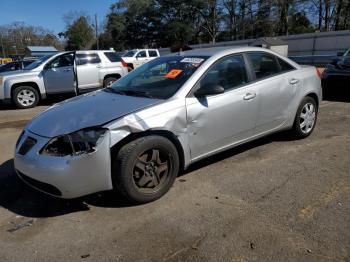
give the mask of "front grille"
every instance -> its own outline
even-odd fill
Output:
[[[17,170],[17,174],[27,183],[36,188],[44,192],[48,193],[52,195],[58,196],[62,196],[62,195],[61,191],[52,185],[39,181],[36,180],[25,175]]]
[[[20,149],[18,151],[19,154],[24,155],[36,144],[37,140],[31,137],[27,137],[20,147]]]

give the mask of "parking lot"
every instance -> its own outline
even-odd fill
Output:
[[[170,192],[158,201],[145,205],[131,206],[118,195],[108,192],[68,201],[48,197],[29,188],[16,178],[12,160],[14,144],[26,122],[37,113],[45,109],[47,105],[27,110],[16,110],[9,107],[1,107],[0,114],[0,261],[80,261],[273,261],[350,261],[350,102],[325,101],[321,103],[318,123],[314,133],[308,139],[293,141],[284,133],[273,135],[217,155],[194,165],[178,178]]]

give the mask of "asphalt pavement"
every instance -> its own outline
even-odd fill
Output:
[[[284,133],[272,135],[225,152],[195,164],[176,180],[174,187],[160,200],[144,205],[132,206],[121,197],[112,192],[105,192],[74,200],[62,200],[50,197],[29,188],[15,176],[12,159],[15,142],[26,122],[33,116],[48,106],[42,106],[28,110],[18,110],[0,106],[0,261],[234,261],[350,261],[350,102],[325,101],[321,104],[318,122],[314,133],[307,139],[293,140]]]

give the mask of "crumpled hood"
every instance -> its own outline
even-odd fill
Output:
[[[162,100],[139,97],[136,97],[120,95],[103,91],[98,91],[83,95],[64,101],[53,106],[37,116],[26,126],[26,129],[38,135],[49,137],[53,137],[69,133],[88,127],[102,125],[108,122],[126,115],[133,112],[158,103]]]

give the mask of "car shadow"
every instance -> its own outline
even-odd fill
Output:
[[[120,196],[111,191],[112,192],[103,192],[76,199],[68,200],[52,197],[33,189],[24,183],[16,174],[14,169],[13,158],[0,165],[0,206],[18,215],[26,217],[42,218],[43,217],[54,217],[76,212],[89,210],[89,205],[104,207],[112,206],[117,208],[130,206],[130,204]]]
[[[0,206],[18,215],[26,217],[40,218],[45,217],[54,217],[76,212],[85,211],[89,210],[89,206],[103,207],[107,208],[122,208],[136,206],[124,199],[121,195],[114,191],[108,191],[94,194],[84,197],[71,200],[66,200],[52,197],[37,191],[28,186],[20,179],[17,176],[14,169],[13,158],[0,165]],[[289,141],[292,139],[284,133],[283,132],[268,136],[223,152],[197,162],[192,165],[179,176],[184,176],[189,173],[215,163],[260,146],[276,141]]]
[[[46,99],[39,102],[38,106],[50,106],[57,103],[61,102],[74,96],[72,95],[61,95],[59,96],[51,97]],[[9,103],[5,103],[0,101],[0,110],[27,110],[25,109],[20,109],[16,108],[13,104]]]

